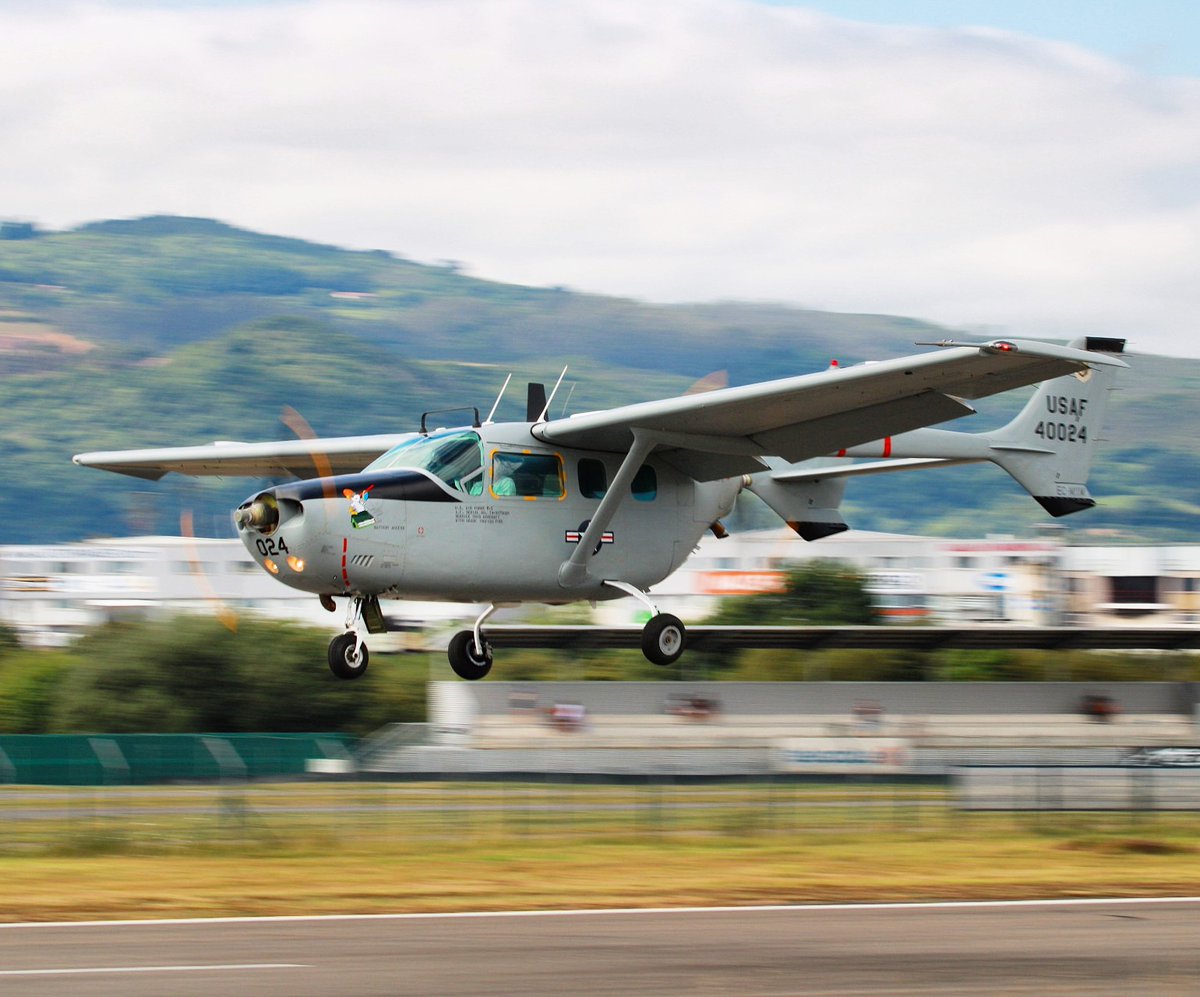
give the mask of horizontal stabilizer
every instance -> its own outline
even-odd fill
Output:
[[[965,433],[927,427],[862,446],[845,448],[839,456],[851,458],[872,458],[835,469],[813,464],[772,472],[776,481],[796,483],[871,474],[991,461],[1005,470],[1052,516],[1059,517],[1095,506],[1087,487],[1087,477],[1099,442],[1108,401],[1118,371],[1129,365],[1112,354],[1123,353],[1124,340],[1090,337],[1058,349],[1077,355],[1085,346],[1093,359],[1087,369],[1042,381],[1028,403],[1009,424],[987,433]]]
[[[929,468],[933,466],[950,466],[978,462],[987,458],[948,458],[926,457],[922,458],[894,459],[848,463],[838,466],[810,466],[816,462],[808,462],[802,467],[772,473],[773,480],[780,482],[801,482],[853,477]]]

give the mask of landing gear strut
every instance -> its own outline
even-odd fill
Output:
[[[460,631],[453,636],[447,648],[447,654],[452,670],[460,677],[469,681],[479,680],[485,677],[491,669],[493,661],[492,646],[483,639],[481,628],[484,621],[498,608],[494,604],[489,606],[476,622],[472,630]]]
[[[348,610],[346,621],[346,631],[331,640],[328,651],[328,661],[331,672],[340,679],[357,679],[367,670],[369,658],[367,646],[358,632],[358,625],[363,616],[364,604],[367,600],[362,597],[356,597],[351,600]],[[378,606],[377,599],[375,605],[376,610]]]
[[[657,606],[646,593],[627,583],[613,580],[605,580],[603,584],[616,588],[637,599],[650,610],[651,617],[644,627],[641,642],[642,653],[652,663],[663,666],[672,664],[680,658],[686,646],[686,631],[682,622],[675,616],[660,612]]]

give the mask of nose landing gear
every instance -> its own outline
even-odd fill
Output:
[[[354,679],[360,677],[367,669],[369,656],[367,647],[355,631],[349,631],[335,637],[329,645],[328,654],[329,667],[334,675],[341,679]]]
[[[369,659],[368,649],[358,630],[360,622],[365,623],[368,633],[382,633],[387,631],[377,595],[352,597],[348,609],[345,625],[347,631],[331,640],[328,651],[328,662],[332,673],[340,679],[357,679],[366,671]],[[328,609],[334,604],[329,596],[321,596],[321,603]]]

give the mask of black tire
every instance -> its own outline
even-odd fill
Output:
[[[337,678],[350,680],[358,678],[367,670],[369,657],[367,646],[357,642],[356,633],[348,632],[335,637],[329,644],[328,659],[330,670]]]
[[[483,645],[483,657],[479,656],[476,650],[473,631],[460,631],[453,636],[448,646],[447,654],[452,670],[460,677],[471,682],[484,678],[490,670],[493,662],[492,647],[484,640]]]
[[[671,665],[682,655],[686,645],[686,631],[681,621],[673,615],[662,613],[651,618],[644,627],[641,644],[643,653],[648,660],[657,665]]]

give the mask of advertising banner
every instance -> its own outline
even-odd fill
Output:
[[[909,740],[898,738],[868,737],[799,737],[779,739],[772,749],[772,763],[775,771],[795,773],[828,774],[832,773],[853,774],[896,774],[911,771],[912,753]]]

